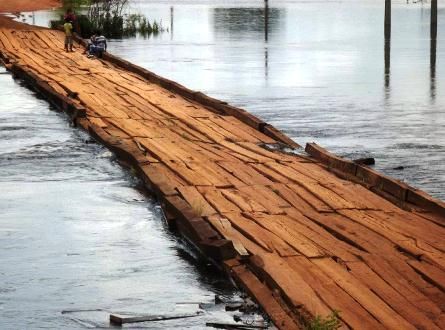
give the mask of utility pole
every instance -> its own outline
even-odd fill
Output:
[[[437,40],[437,0],[431,0],[431,14],[430,31],[431,39]]]
[[[385,0],[385,6],[384,29],[384,63],[385,69],[384,73],[385,85],[386,90],[389,90],[390,80],[390,59],[391,37],[391,0]]]
[[[385,0],[385,9],[384,28],[384,33],[385,39],[390,39],[391,35],[391,0]]]

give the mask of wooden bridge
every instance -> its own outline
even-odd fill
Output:
[[[334,310],[338,310],[342,328],[367,329],[441,329],[445,323],[445,204],[402,183],[383,176],[369,168],[334,156],[313,143],[306,146],[307,155],[292,141],[273,127],[244,111],[186,88],[109,54],[103,60],[89,59],[82,54],[82,47],[78,44],[74,53],[63,52],[63,33],[18,24],[9,28],[0,28],[0,52],[5,67],[40,92],[52,103],[68,112],[73,121],[88,131],[99,141],[115,152],[122,161],[134,168],[162,205],[169,223],[176,228],[198,249],[227,271],[267,312],[279,329],[303,329],[314,316],[327,316]]]

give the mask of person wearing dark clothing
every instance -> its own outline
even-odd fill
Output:
[[[64,16],[64,20],[67,21],[67,20],[71,22],[73,26],[73,31],[77,33],[77,34],[81,34],[80,31],[80,27],[76,16],[72,9],[67,9],[67,10]]]
[[[99,32],[96,33],[96,34],[92,36],[90,40],[90,44],[88,46],[88,56],[90,57],[95,56],[101,58],[103,54],[107,49],[107,41],[105,37]]]
[[[64,16],[64,20],[68,20],[67,19],[72,22],[76,21],[76,16],[72,10],[73,9],[68,9],[65,14]]]

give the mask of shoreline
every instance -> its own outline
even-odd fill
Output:
[[[17,0],[13,1],[6,1],[0,2],[0,15],[4,16],[4,14],[13,13],[42,10],[61,7],[62,5],[61,0],[32,0],[34,1],[26,0]]]
[[[15,21],[11,15],[16,14],[22,12],[26,12],[58,8],[62,6],[61,0],[36,0],[32,1],[28,0],[15,0],[17,1],[0,2],[0,27],[16,29],[34,29],[35,27],[29,24]]]

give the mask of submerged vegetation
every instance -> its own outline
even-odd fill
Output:
[[[108,38],[121,38],[125,36],[134,36],[139,33],[145,36],[154,35],[167,30],[162,27],[162,21],[155,21],[150,22],[147,17],[141,14],[130,13],[128,8],[129,0],[64,0],[64,8],[74,8],[83,14],[77,16],[77,22],[75,27],[80,35],[85,38],[90,37],[95,31],[100,30]],[[62,16],[60,21],[51,21],[51,27],[57,27],[64,21]]]
[[[144,15],[138,14],[131,14],[126,16],[124,20],[124,24],[123,33],[126,36],[134,36],[137,32],[144,35],[155,34],[166,31],[162,25],[162,21],[158,22],[154,20],[151,24],[148,19]]]
[[[325,318],[320,317],[322,316],[317,316],[313,318],[306,328],[308,330],[334,330],[338,329],[341,325],[339,318],[339,312],[335,310],[332,313]]]

